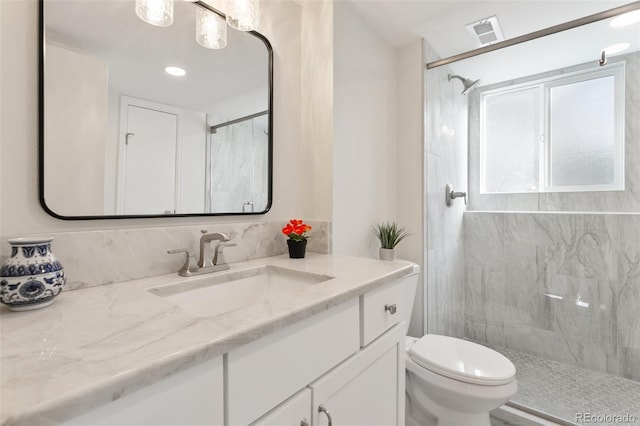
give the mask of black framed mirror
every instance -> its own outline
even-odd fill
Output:
[[[197,11],[208,11],[224,19],[223,14],[201,2],[174,1],[174,23],[165,27],[151,25],[136,17],[135,0],[40,0],[40,100],[39,193],[41,205],[52,216],[62,219],[98,219],[263,214],[270,209],[272,200],[273,126],[273,51],[268,39],[255,31],[243,32],[228,28],[226,47],[219,49],[206,48],[196,41]],[[171,75],[168,67],[177,67],[182,75]]]

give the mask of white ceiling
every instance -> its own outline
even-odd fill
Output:
[[[487,1],[473,0],[347,0],[356,12],[372,29],[393,46],[400,46],[423,37],[434,49],[440,58],[446,58],[479,47],[466,29],[466,25],[494,15],[497,16],[506,40],[633,2],[612,0],[540,0],[536,1],[520,0]],[[592,24],[469,59],[450,64],[452,71],[474,80],[481,79],[484,85],[591,61],[596,62],[602,49],[617,42],[625,41],[633,44],[625,53],[640,50],[640,24],[630,27],[615,29],[610,28],[607,20]]]
[[[499,1],[461,0],[349,0],[360,16],[385,39],[395,46],[400,46],[418,38],[425,38],[442,58],[477,48],[467,31],[465,25],[493,15],[497,16],[506,38],[512,38],[629,3],[631,1],[607,0],[505,0]]]

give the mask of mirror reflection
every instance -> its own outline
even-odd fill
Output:
[[[225,48],[208,48],[196,36],[202,25],[196,25],[204,7],[198,3],[174,2],[174,22],[169,26],[154,26],[142,21],[136,14],[134,0],[44,0],[43,4],[42,153],[41,200],[48,211],[63,218],[262,213],[269,209],[271,200],[271,48],[267,40],[257,33],[228,29]]]

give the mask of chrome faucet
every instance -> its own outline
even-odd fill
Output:
[[[225,270],[230,268],[226,262],[223,255],[223,249],[227,247],[237,246],[235,243],[226,243],[231,240],[228,234],[222,233],[214,233],[208,234],[206,230],[202,230],[199,247],[200,248],[199,259],[196,265],[192,267],[192,261],[194,258],[194,253],[186,248],[166,251],[170,254],[185,253],[185,261],[178,273],[180,275],[186,277]],[[207,248],[212,241],[220,241],[217,245],[212,259],[210,263],[207,262]]]
[[[201,230],[202,235],[200,239],[200,252],[199,256],[198,265],[201,268],[217,264],[218,248],[217,248],[213,259],[211,265],[207,265],[206,257],[207,246],[213,241],[220,241],[219,245],[225,242],[230,241],[229,235],[224,233],[216,233],[208,234],[206,230]]]

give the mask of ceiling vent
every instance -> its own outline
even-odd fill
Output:
[[[504,40],[504,37],[496,16],[495,15],[467,25],[465,26],[474,39],[479,47],[489,45]]]

